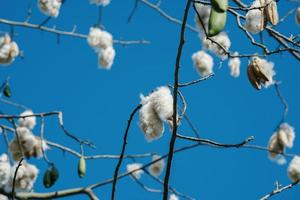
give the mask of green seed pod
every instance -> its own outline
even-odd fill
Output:
[[[4,88],[3,93],[6,97],[11,97],[12,96],[11,89],[8,83],[7,83]]]
[[[57,168],[53,165],[51,165],[47,170],[44,175],[43,179],[43,183],[46,188],[49,188],[54,185],[54,184],[57,180],[59,176],[59,173]]]
[[[211,0],[211,4],[213,8],[214,9],[219,12],[226,12],[228,8],[228,0]]]
[[[216,35],[220,33],[223,29],[225,27],[227,14],[226,12],[221,12],[223,13],[218,12],[213,9],[212,9],[210,14],[208,30],[208,36],[211,37]]]
[[[80,178],[84,177],[86,173],[86,162],[84,158],[85,157],[81,157],[78,163],[78,174]]]

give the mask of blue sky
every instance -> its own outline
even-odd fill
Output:
[[[180,26],[171,23],[163,18],[157,13],[144,5],[140,4],[131,22],[127,24],[127,18],[134,4],[134,0],[112,0],[111,4],[103,9],[102,23],[108,31],[112,33],[115,39],[134,40],[144,39],[151,41],[150,45],[114,46],[117,53],[114,65],[109,72],[97,68],[97,56],[84,39],[62,36],[58,45],[56,35],[45,32],[17,27],[15,29],[15,39],[24,54],[24,58],[17,58],[10,67],[1,67],[0,81],[9,76],[13,94],[12,100],[30,107],[35,112],[58,110],[63,111],[65,126],[79,137],[92,140],[98,147],[94,150],[86,149],[86,154],[117,154],[121,151],[122,138],[130,112],[139,102],[139,93],[147,94],[156,87],[172,83],[175,60],[179,38]],[[226,60],[220,68],[218,58],[214,57],[214,67],[215,77],[204,82],[181,90],[188,101],[188,115],[203,137],[226,143],[237,143],[252,135],[256,139],[251,143],[266,146],[271,135],[281,117],[283,109],[273,87],[259,91],[252,88],[246,76],[247,59],[242,60],[240,77],[235,79],[230,76]],[[200,200],[231,199],[241,199],[248,200],[257,199],[273,189],[275,180],[285,185],[290,183],[286,173],[287,165],[280,166],[269,160],[266,152],[246,149],[217,149],[204,146],[175,155],[170,184],[179,191]],[[56,165],[60,172],[60,178],[52,189],[44,189],[40,180],[48,165],[41,160],[30,160],[39,166],[40,174],[34,190],[43,192],[87,185],[111,177],[117,160],[92,160],[87,162],[88,171],[85,178],[79,179],[77,175],[77,158],[68,154],[63,155],[60,151],[54,149],[48,152],[48,156]],[[296,128],[296,137],[294,149],[287,149],[289,153],[300,153],[300,144],[297,133],[300,126],[299,62],[288,53],[271,56],[267,59],[275,63],[276,79],[282,81],[280,88],[289,105],[287,122]],[[98,8],[85,1],[66,1],[58,18],[50,21],[47,26],[56,25],[59,29],[70,30],[77,24],[77,32],[87,34],[90,27],[97,22]],[[168,129],[160,140],[148,144],[138,126],[138,117],[134,118],[130,132],[126,154],[153,152],[163,154],[168,151],[168,145],[171,134]],[[46,18],[38,11],[35,0],[1,0],[0,18],[21,21],[25,19],[28,8],[32,7],[32,23],[38,24]],[[200,78],[192,65],[191,54],[201,49],[201,43],[196,33],[187,30],[180,72],[180,81],[184,82]],[[146,200],[162,199],[160,194],[150,193],[143,190],[129,177],[118,181],[117,199]],[[231,50],[246,53],[262,52],[257,48],[252,46],[243,33],[237,29],[235,19],[229,16],[226,27],[232,43]],[[46,138],[80,150],[77,144],[63,135],[54,117],[46,120]],[[184,2],[163,0],[161,6],[171,15],[181,19],[183,14]],[[299,29],[292,15],[282,24],[275,28],[286,35],[299,34]],[[300,196],[300,189],[296,187],[281,194],[273,199],[288,199],[293,200]],[[111,184],[95,191],[101,199],[110,199]],[[298,5],[287,1],[279,1],[279,13],[284,13]],[[10,114],[16,114],[22,111],[2,104],[0,109]],[[141,181],[154,188],[161,188],[147,176],[143,176]],[[190,129],[184,122],[179,129],[182,134],[193,135]],[[10,31],[10,26],[0,24],[0,31],[5,32]],[[176,148],[192,143],[177,140]],[[188,22],[194,26],[194,14],[191,10]],[[266,33],[263,35],[272,47],[276,46]],[[125,160],[121,168],[121,172],[126,171],[126,165],[132,160]],[[151,158],[136,160],[142,163],[150,162]],[[83,199],[83,196],[73,196],[66,199]],[[0,148],[4,152],[3,139]],[[34,132],[38,134],[38,126]]]

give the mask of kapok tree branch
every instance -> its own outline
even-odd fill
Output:
[[[174,148],[176,139],[177,129],[177,100],[178,92],[179,76],[179,72],[181,56],[184,43],[185,39],[185,28],[187,21],[190,5],[191,7],[192,0],[187,0],[186,6],[185,8],[184,15],[181,28],[179,45],[177,54],[176,61],[174,76],[173,95],[173,128],[172,135],[169,146],[169,150],[167,163],[165,176],[164,181],[164,185],[163,200],[168,200],[169,180],[171,171],[173,155],[174,153]]]
[[[130,115],[125,132],[123,140],[122,151],[121,149],[120,157],[116,166],[114,173],[112,188],[111,200],[114,200],[115,198],[116,185],[117,183],[119,170],[121,166],[124,156],[127,143],[127,141],[129,130],[131,123],[132,120],[135,114],[142,106],[140,103],[132,112]]]

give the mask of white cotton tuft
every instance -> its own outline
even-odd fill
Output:
[[[0,189],[4,189],[4,188],[7,184],[9,180],[10,175],[10,171],[11,167],[9,161],[8,155],[4,153],[0,157]]]
[[[87,40],[88,44],[93,48],[94,48],[96,52],[99,52],[101,48],[104,49],[112,46],[113,42],[113,38],[111,34],[109,32],[99,29],[101,28],[95,27],[91,27],[90,30]]]
[[[62,5],[62,0],[38,0],[38,6],[41,12],[43,12],[45,15],[53,17],[58,17],[61,5]]]
[[[231,42],[227,34],[228,33],[222,32],[217,35],[212,37],[211,38],[211,39],[222,46],[224,48],[222,48],[218,45],[205,38],[202,39],[203,46],[210,51],[214,53],[222,59],[224,59],[223,60],[227,58],[227,54],[226,53],[229,49],[231,45]],[[223,50],[225,49],[226,51]]]
[[[36,167],[36,166],[30,164],[25,161],[23,161],[21,166],[19,168],[17,173],[16,178],[15,186],[16,192],[28,192],[32,191],[33,187],[34,184],[37,178],[39,170]],[[12,188],[15,171],[19,163],[15,163],[11,170],[10,175],[9,184],[7,185],[7,189],[8,191],[11,187]]]
[[[104,48],[106,49],[101,49],[101,50],[99,54],[99,63],[101,67],[101,68],[108,69],[106,70],[110,69],[114,61],[115,55],[116,54],[114,48],[110,46],[111,47]]]
[[[212,73],[213,71],[213,58],[208,54],[204,51],[198,51],[192,55],[192,58],[194,65],[196,68],[198,72],[201,77],[204,77]]]
[[[160,176],[164,169],[165,164],[164,159],[162,159],[156,162],[151,165],[150,164],[149,170],[150,174],[156,177]],[[161,158],[162,157],[158,155],[154,155],[152,158],[152,161],[154,161]]]
[[[277,161],[278,164],[283,163],[283,160],[286,160],[279,154],[282,153],[283,153],[285,148],[292,148],[294,143],[295,135],[294,128],[288,124],[286,123],[282,123],[284,124],[281,124],[277,131],[272,135],[269,141],[268,147],[269,151],[269,155],[270,159]]]
[[[106,6],[111,3],[109,2],[112,0],[90,0],[91,5],[92,4],[95,4],[99,6]]]
[[[34,136],[30,130],[28,128],[24,127],[19,127],[15,130],[17,130],[18,138],[18,140],[16,136],[11,142],[10,141],[9,148],[12,154],[14,160],[16,161],[20,160],[22,156],[22,152],[24,153],[24,156],[28,157],[32,157],[41,158],[43,155],[43,151],[45,151],[49,149],[49,148],[44,140],[43,142],[39,137]],[[20,150],[21,147],[22,151]]]
[[[142,174],[144,173],[143,170],[140,169],[139,168],[143,167],[142,166],[142,164],[138,163],[134,163],[132,164],[128,164],[127,167],[127,171],[129,172],[134,171],[134,172],[131,173],[133,174],[131,174],[134,178],[139,179],[140,179]],[[138,169],[139,169],[138,171],[137,169]],[[134,170],[135,170],[136,170],[135,172]]]
[[[169,88],[165,86],[161,86],[163,87],[159,87],[153,92],[149,95],[149,99],[152,103],[153,104],[153,108],[161,120],[164,121],[170,120],[171,117],[172,119],[173,111],[173,97]]]
[[[195,3],[195,6],[198,13],[202,21],[206,31],[207,29],[208,31],[208,24],[211,10],[211,6],[210,5],[206,5],[199,3]],[[195,19],[196,25],[202,35],[204,33],[202,24],[201,23],[197,14],[196,12],[195,17]]]
[[[246,15],[246,19],[245,26],[246,30],[255,34],[256,34],[263,30],[264,22],[264,17],[261,10],[259,9],[252,9],[248,11]],[[254,8],[261,7],[261,5],[260,0],[255,0],[252,5],[251,7]]]
[[[5,35],[0,36],[0,64],[4,65],[8,65],[12,63],[14,60],[19,54],[20,53],[19,50],[17,43],[11,40],[11,37],[7,34],[3,34]]]
[[[140,110],[140,125],[145,135],[146,139],[150,142],[154,140],[159,139],[162,135],[164,131],[164,127],[163,122],[168,122],[172,120],[173,110],[173,97],[168,87],[163,86],[158,88],[147,96],[145,97],[141,94],[141,101],[142,107]]]
[[[29,116],[31,117],[27,117],[21,118],[18,120],[19,126],[24,127],[26,127],[31,130],[35,127],[36,123],[36,117],[34,116]],[[30,110],[27,110],[25,111],[24,112],[19,115],[21,116],[27,116],[35,114]]]
[[[290,163],[288,169],[288,175],[291,180],[291,181],[295,182],[300,180],[300,158],[299,156],[295,156]]]
[[[169,198],[169,200],[179,200],[179,197],[174,194],[171,194]]]
[[[154,140],[156,140],[162,137],[164,131],[164,127],[163,122],[159,117],[156,112],[155,112],[153,107],[153,103],[149,101],[145,105],[144,103],[142,107],[140,110],[139,115],[140,121],[140,125],[148,142],[150,142]]]
[[[240,66],[241,62],[239,57],[233,57],[235,58],[230,58],[228,62],[228,65],[230,69],[230,75],[236,78],[239,77],[240,73]],[[234,52],[234,54],[232,55],[237,56],[238,54],[238,52]]]

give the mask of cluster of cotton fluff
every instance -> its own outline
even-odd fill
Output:
[[[281,156],[280,157],[280,153],[283,153],[285,148],[292,148],[294,143],[295,135],[295,133],[294,128],[287,123],[284,123],[280,125],[280,126],[277,130],[271,137],[269,141],[268,147],[269,151],[269,156],[270,158],[275,160],[276,161],[280,164],[284,164],[285,163],[285,159]]]
[[[36,180],[38,174],[38,170],[35,166],[30,164],[25,161],[23,161],[21,166],[18,169],[16,177],[15,186],[16,192],[27,192],[31,191]],[[10,165],[9,160],[7,154],[2,154],[0,157],[0,188],[7,192],[11,192],[11,191],[13,184],[13,180],[15,175],[15,171],[19,163],[16,163],[12,166]]]
[[[61,5],[62,5],[62,0],[38,0],[38,6],[41,12],[43,12],[45,15],[53,17],[58,17]]]
[[[100,29],[101,28],[95,27],[91,27],[90,30],[89,35],[87,39],[88,44],[94,49],[97,54],[98,52],[99,62],[100,66],[101,66],[106,69],[110,69],[114,61],[115,55],[116,53],[113,47],[113,39],[112,35],[108,32]]]
[[[6,154],[2,154],[0,157],[0,187],[2,190],[6,186],[10,176],[10,172],[11,166],[9,162],[8,155]]]
[[[231,41],[230,41],[229,37],[226,32],[222,32],[217,35],[210,38],[212,39],[212,40],[216,42],[216,43],[214,43],[208,39],[204,37],[202,39],[203,46],[210,51],[214,53],[220,57],[221,59],[225,59],[227,58],[227,54],[226,53],[229,49],[231,45]],[[220,45],[224,48],[222,48],[219,46]],[[217,42],[219,44],[216,44]],[[223,50],[225,49],[226,51]]]
[[[228,65],[230,69],[230,75],[236,78],[239,77],[240,73],[240,66],[241,62],[239,57],[232,57],[234,58],[230,58],[228,62]],[[237,56],[238,54],[238,52],[234,52],[234,54],[232,55]]]
[[[160,176],[164,169],[165,164],[164,159],[162,159],[156,162],[151,165],[150,164],[149,170],[150,174],[156,177]],[[153,161],[157,160],[161,158],[161,156],[157,155],[153,155],[152,160]]]
[[[291,181],[295,182],[300,180],[300,158],[299,156],[295,156],[290,163],[288,169],[288,175],[291,180]]]
[[[166,121],[171,122],[173,113],[173,98],[170,91],[168,87],[162,86],[164,87],[159,87],[152,93],[145,97],[141,94],[141,101],[142,107],[139,114],[140,116],[140,125],[145,135],[146,139],[150,142],[161,137],[164,131],[164,127],[163,122]]]
[[[169,200],[179,200],[179,197],[174,194],[171,194],[169,198]]]
[[[18,137],[15,137],[9,144],[9,148],[12,154],[14,160],[19,161],[23,155],[22,156],[22,152],[26,157],[34,157],[39,158],[43,156],[43,151],[45,151],[49,149],[45,141],[41,140],[42,139],[36,136],[26,127],[17,127],[16,132],[17,135],[18,133]]]
[[[246,30],[255,34],[256,34],[263,30],[264,26],[264,16],[261,10],[259,9],[251,9],[247,12],[246,17],[245,26]],[[261,5],[260,0],[255,0],[251,6],[251,8],[256,8],[261,7]]]
[[[135,179],[140,179],[142,174],[145,172],[139,168],[143,167],[142,166],[142,164],[138,163],[134,163],[132,164],[128,164],[126,167],[128,172],[132,172],[131,174]],[[131,171],[135,171],[133,172]]]
[[[18,121],[20,127],[26,127],[31,130],[33,130],[36,124],[36,118],[35,116],[31,116],[30,115],[31,115],[35,114],[31,111],[33,110],[27,110],[25,111],[19,115],[21,116],[30,116],[29,117],[20,118]]]
[[[264,85],[266,88],[274,84],[275,83],[273,79],[273,78],[276,74],[276,72],[274,70],[274,63],[272,62],[268,62],[267,60],[256,57],[255,58],[259,64],[260,68],[261,69],[263,74],[267,77],[269,81],[264,82]]]
[[[194,65],[196,68],[200,76],[204,77],[212,73],[213,71],[213,60],[212,56],[211,56],[204,51],[198,51],[192,55],[192,58]]]
[[[18,169],[16,177],[15,186],[16,192],[28,192],[32,191],[33,187],[34,184],[37,178],[39,170],[33,165],[30,164],[25,161],[23,161],[21,166]],[[14,166],[12,166],[8,183],[8,187],[11,188],[12,188],[15,171],[19,163],[15,163]]]
[[[0,36],[0,64],[7,65],[11,64],[11,62],[13,62],[16,56],[17,57],[19,54],[19,49],[17,43],[11,40],[11,37],[7,34],[3,34],[5,35]]]
[[[210,5],[206,5],[199,3],[195,3],[195,5],[197,12],[195,15],[195,21],[196,25],[198,28],[201,34],[203,34],[203,27],[199,19],[200,16],[201,21],[202,21],[206,31],[208,30],[208,24],[211,10],[211,6]],[[199,13],[199,17],[198,15]]]
[[[92,4],[95,4],[99,6],[106,6],[111,3],[109,2],[112,0],[90,0],[91,5]]]

